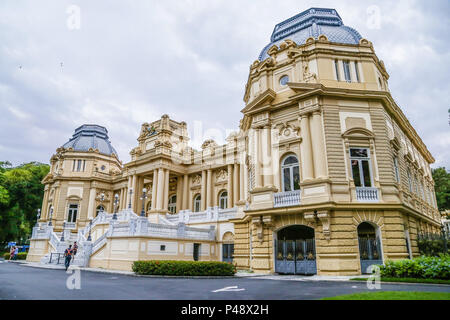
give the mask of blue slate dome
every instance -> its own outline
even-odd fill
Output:
[[[262,51],[258,57],[261,62],[270,56],[266,53],[273,44],[278,45],[286,39],[290,39],[298,45],[304,44],[309,37],[317,38],[322,34],[326,35],[330,42],[349,44],[358,44],[362,36],[354,29],[343,25],[343,21],[335,9],[319,8],[311,8],[296,15],[276,25],[271,37],[271,41]]]
[[[112,146],[108,137],[108,132],[106,128],[102,126],[96,125],[85,124],[77,128],[71,139],[63,145],[63,148],[72,148],[76,151],[89,151],[90,148],[94,149],[98,149],[100,153],[107,155],[117,154],[116,150]]]

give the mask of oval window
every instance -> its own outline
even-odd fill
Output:
[[[285,75],[281,77],[279,81],[281,86],[285,86],[289,80],[289,77],[286,75]]]

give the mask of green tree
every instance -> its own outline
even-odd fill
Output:
[[[10,241],[20,241],[29,237],[31,233],[32,227],[36,221],[36,209],[41,208],[44,190],[44,186],[40,183],[49,171],[49,166],[41,163],[33,162],[23,164],[16,167],[12,167],[11,163],[7,161],[5,162],[0,162],[0,244]]]
[[[433,179],[435,183],[435,189],[437,204],[440,211],[446,210],[450,210],[450,174],[444,167],[440,167],[435,169],[432,169],[432,173]]]

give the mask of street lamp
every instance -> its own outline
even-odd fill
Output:
[[[89,234],[87,240],[88,241],[92,241],[91,235],[92,223],[92,217],[90,218],[89,227]]]
[[[50,219],[48,226],[52,226],[52,222],[53,210],[53,206],[51,206],[50,209],[50,216],[49,221]]]
[[[63,223],[63,227],[62,234],[60,240],[62,242],[66,241],[65,240],[64,237],[65,223],[64,221]]]
[[[445,224],[442,224],[441,227],[442,236],[443,240],[444,248],[444,252],[447,253],[447,245],[446,232],[446,228]]]
[[[141,198],[139,199],[143,200],[142,203],[142,208],[141,215],[139,216],[144,217],[145,217],[145,201],[147,197],[147,190],[145,187],[143,190],[143,194]]]
[[[119,195],[117,194],[115,194],[114,207],[114,213],[112,218],[113,220],[117,220],[117,215],[116,213],[118,205],[119,199]]]
[[[129,193],[130,197],[129,195],[129,201],[128,208],[131,209],[131,200],[133,191],[131,187]]]
[[[37,209],[37,213],[38,211],[37,216],[37,221],[35,227],[38,227],[39,225],[38,220],[39,222],[40,216],[40,214],[41,210],[39,209]]]
[[[100,209],[100,215],[103,215],[103,202],[105,198],[105,194],[103,193],[101,193],[100,198],[100,204],[101,202]]]

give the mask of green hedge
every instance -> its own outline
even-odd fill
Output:
[[[27,252],[19,252],[17,256],[17,260],[26,260],[27,256]],[[10,256],[10,252],[9,254],[8,252],[3,254],[3,258],[6,260],[9,260]]]
[[[162,260],[150,260],[148,261],[135,261],[132,266],[132,270],[137,274],[144,275],[162,275],[185,276],[233,276],[236,271],[236,267],[230,263],[213,261],[184,261]]]
[[[441,255],[438,257],[431,257],[423,256],[410,260],[408,259],[396,261],[387,261],[385,265],[380,266],[380,273],[381,277],[407,278],[443,279],[445,280],[450,279],[450,255]]]

